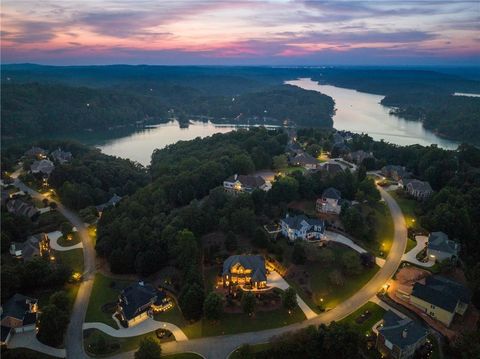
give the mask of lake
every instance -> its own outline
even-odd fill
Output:
[[[164,147],[182,140],[191,140],[197,137],[206,137],[216,133],[227,133],[238,127],[226,125],[216,125],[209,122],[194,121],[187,127],[181,128],[176,120],[163,124],[155,125],[114,139],[93,140],[92,144],[101,149],[102,152],[106,154],[130,159],[138,162],[144,165],[149,165],[152,153],[155,149]]]
[[[318,91],[331,97],[335,100],[336,113],[333,118],[334,126],[337,130],[346,130],[358,133],[366,133],[376,140],[383,139],[388,142],[401,145],[407,145],[416,144],[425,145],[436,144],[440,147],[450,149],[456,149],[459,143],[442,138],[430,131],[423,128],[422,123],[418,121],[408,121],[389,113],[390,109],[380,104],[384,96],[360,92],[351,89],[341,88],[329,85],[322,85],[308,78],[302,78],[285,83],[297,86],[304,89]]]

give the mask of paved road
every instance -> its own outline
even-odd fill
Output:
[[[319,315],[312,319],[284,327],[268,330],[231,335],[194,339],[182,342],[171,342],[162,344],[162,353],[168,354],[179,352],[195,352],[200,354],[209,359],[224,359],[236,348],[245,343],[253,344],[267,342],[274,336],[287,332],[300,329],[312,325],[317,325],[334,321],[339,321],[353,312],[369,301],[395,273],[401,262],[407,243],[407,231],[403,215],[396,201],[385,191],[381,188],[379,188],[382,197],[389,208],[394,222],[394,240],[389,254],[383,266],[376,274],[363,288],[348,299],[330,311]],[[128,352],[116,355],[112,358],[119,359],[133,358],[135,352]]]
[[[83,280],[79,288],[68,327],[65,342],[67,358],[77,359],[78,358],[87,358],[83,346],[83,335],[82,328],[93,284],[95,269],[95,251],[93,243],[83,222],[76,214],[66,208],[61,204],[57,202],[57,209],[77,230],[83,244],[84,266],[84,271]],[[40,199],[46,198],[45,196],[27,186],[17,178],[18,172],[15,175],[14,185],[21,190],[29,194],[33,197]]]

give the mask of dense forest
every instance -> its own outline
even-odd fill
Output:
[[[381,101],[382,105],[393,107],[392,113],[409,120],[422,121],[424,127],[442,136],[453,139],[478,144],[480,136],[480,97],[453,96],[454,92],[480,93],[480,82],[452,74],[443,74],[435,71],[417,70],[344,69],[327,69],[322,71],[321,77],[317,75],[312,78],[321,82],[365,92],[383,95],[386,97]]]

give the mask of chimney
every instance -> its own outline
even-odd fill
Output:
[[[234,177],[235,182],[236,181],[238,177],[238,174],[235,174]]]
[[[407,338],[408,333],[408,329],[404,329],[402,333],[402,338]]]
[[[144,282],[143,281],[139,281],[139,285],[142,286],[144,286]]]

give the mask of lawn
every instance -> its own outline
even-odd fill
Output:
[[[78,233],[77,232],[73,232],[75,233],[72,233],[72,238],[73,239],[69,240],[63,236],[60,237],[57,242],[60,246],[67,247],[75,245],[81,242],[81,239]]]
[[[62,251],[55,251],[54,257],[55,256],[57,261],[66,265],[71,268],[74,272],[83,273],[84,262],[83,253],[83,249],[72,249],[74,250]]]
[[[381,256],[382,251],[384,259],[388,254],[393,242],[394,232],[394,227],[393,220],[390,213],[389,208],[383,203],[379,203],[373,207],[368,207],[368,210],[373,210],[375,215],[376,221],[376,229],[375,236],[374,240],[366,241],[358,240],[359,244],[364,248],[368,250],[376,256]]]
[[[417,243],[416,241],[410,238],[407,238],[407,244],[406,248],[405,253],[407,253],[415,247]]]
[[[416,230],[423,230],[420,225],[418,217],[415,212],[415,210],[418,206],[418,202],[413,199],[408,198],[398,194],[396,191],[389,191],[388,193],[396,200],[403,213],[407,227],[412,228]]]
[[[17,348],[13,349],[10,349],[3,351],[3,349],[1,355],[2,359],[8,359],[12,358],[19,359],[17,358],[30,359],[54,359],[55,357],[29,349],[25,348]]]
[[[99,273],[96,273],[91,295],[86,315],[85,322],[101,322],[111,326],[117,328],[115,321],[111,317],[111,313],[102,312],[102,306],[108,303],[112,303],[117,301],[120,290],[131,284],[131,281],[113,279],[105,276]]]
[[[330,244],[327,248],[333,251],[334,257],[332,264],[324,264],[318,261],[308,261],[303,269],[308,273],[309,283],[313,295],[309,296],[296,281],[296,279],[286,278],[289,283],[306,302],[312,309],[318,312],[320,306],[331,309],[335,307],[361,289],[375,274],[379,268],[377,265],[372,268],[363,268],[359,274],[351,276],[344,275],[344,285],[338,287],[333,285],[329,278],[330,273],[335,270],[341,271],[341,256],[352,249],[336,244]],[[317,249],[321,251],[322,247]]]
[[[138,348],[141,341],[146,338],[151,338],[159,344],[169,341],[174,340],[173,337],[166,339],[158,339],[155,332],[152,332],[138,336],[125,338],[112,337],[97,329],[84,330],[84,346],[87,353],[95,357],[105,357],[122,352],[132,351]],[[92,348],[98,341],[101,336],[104,340],[107,347],[111,347],[109,351],[99,354]]]
[[[359,334],[364,335],[371,332],[372,326],[381,320],[383,316],[386,311],[381,307],[375,303],[371,302],[367,302],[367,303],[357,310],[339,322],[343,323],[347,323],[351,325]],[[360,323],[356,321],[360,318],[360,316],[367,310],[371,313],[369,317],[364,321]]]
[[[271,348],[272,344],[270,343],[261,343],[263,344],[249,345],[250,351],[250,352],[254,354],[262,352]],[[241,359],[242,357],[240,356],[239,349],[234,350],[228,358],[229,359]]]
[[[303,173],[307,170],[303,167],[299,166],[289,166],[284,168],[283,168],[277,171],[282,174],[291,174],[291,173],[296,171],[300,171]]]

